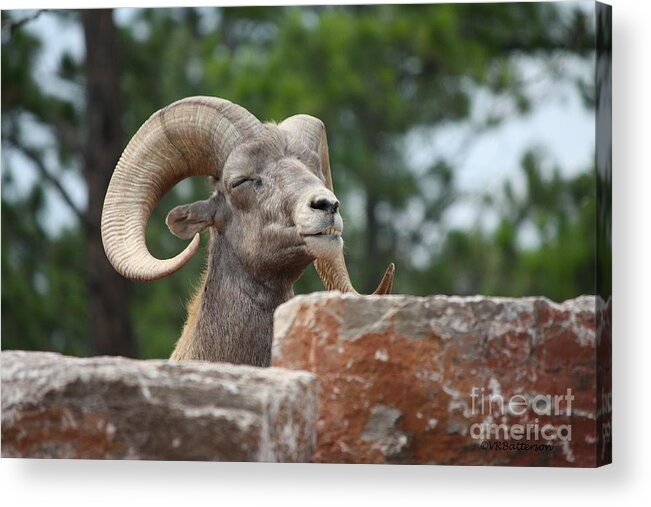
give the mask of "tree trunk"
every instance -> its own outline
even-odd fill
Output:
[[[105,193],[113,171],[123,148],[123,134],[121,126],[120,67],[117,34],[111,9],[81,10],[86,46],[86,84],[87,136],[85,148],[85,175],[88,191],[88,204],[86,226],[88,250],[88,294],[91,352],[99,354],[134,356],[136,351],[131,328],[129,312],[128,281],[116,273],[108,261],[104,252],[100,231],[101,214]]]

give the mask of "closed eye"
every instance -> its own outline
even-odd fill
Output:
[[[231,184],[231,188],[235,188],[245,183],[253,180],[252,178],[246,177],[239,177],[234,180]]]

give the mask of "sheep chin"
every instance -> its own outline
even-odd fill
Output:
[[[340,235],[326,234],[322,235],[310,236],[304,236],[304,240],[308,254],[316,259],[327,259],[332,258],[341,253],[343,246],[343,240]]]

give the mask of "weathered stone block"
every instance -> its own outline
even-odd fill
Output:
[[[585,296],[558,304],[543,298],[364,296],[335,293],[320,293],[294,298],[278,308],[275,315],[273,365],[312,371],[318,375],[320,392],[317,448],[312,460],[319,462],[477,464],[552,466],[596,466],[596,366],[594,298]]]
[[[316,379],[312,373],[272,368],[266,369],[217,363],[189,362],[181,364],[158,360],[140,361],[117,357],[74,358],[52,353],[4,351],[1,355],[2,403],[2,457],[188,460],[303,462],[308,460],[314,449],[317,410]]]

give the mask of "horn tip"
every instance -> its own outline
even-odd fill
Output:
[[[395,265],[392,261],[388,267],[379,285],[374,294],[378,295],[382,295],[391,294],[392,290],[393,283],[395,275]]]

